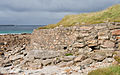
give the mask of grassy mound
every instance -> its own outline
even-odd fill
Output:
[[[120,75],[120,66],[114,66],[106,68],[105,68],[94,70],[87,74],[90,75]]]
[[[56,24],[52,24],[42,27],[38,28],[41,29],[47,29],[56,27],[61,25],[65,27],[76,25],[80,25],[93,24],[99,23],[110,22],[120,22],[120,4],[116,5],[115,5],[111,7],[110,7],[105,10],[98,12],[89,13],[85,13],[77,15],[68,15],[64,17],[61,21]]]

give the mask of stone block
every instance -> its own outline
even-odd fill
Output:
[[[119,36],[120,34],[120,30],[114,30],[113,32],[112,30],[112,35],[115,36]]]

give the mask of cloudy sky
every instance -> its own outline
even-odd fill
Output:
[[[90,12],[102,10],[106,8],[115,4],[116,4],[120,3],[120,0],[0,0],[0,24],[52,24],[56,23],[62,19],[65,15],[70,14],[79,14],[85,12]]]

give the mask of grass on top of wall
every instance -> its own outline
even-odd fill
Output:
[[[116,4],[118,5],[113,5],[113,6],[106,9],[102,11],[97,12],[85,13],[80,14],[76,15],[66,15],[61,21],[56,24],[52,24],[45,26],[37,28],[39,29],[47,29],[54,28],[61,25],[64,27],[67,27],[75,25],[83,25],[94,24],[108,22],[120,22],[120,4]]]

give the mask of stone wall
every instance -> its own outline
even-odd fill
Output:
[[[30,35],[5,35],[0,37],[0,41],[1,45],[5,47],[7,46],[7,51],[6,49],[4,53],[0,59],[0,67],[2,67],[2,69],[0,69],[1,73],[19,73],[20,75],[24,73],[28,73],[26,75],[30,74],[37,75],[44,73],[45,75],[51,75],[61,73],[58,75],[64,75],[62,74],[71,75],[75,75],[74,72],[79,74],[77,75],[85,75],[92,70],[94,70],[100,68],[107,67],[113,64],[118,64],[114,58],[116,55],[120,55],[120,51],[117,51],[120,49],[119,45],[120,37],[120,23],[100,23],[102,24],[87,25],[68,27],[67,28],[61,27],[57,27],[53,29],[48,29],[34,30],[34,32]],[[51,68],[55,66],[60,68],[57,68],[62,70],[60,72],[56,71],[56,73],[51,73]],[[48,72],[48,69],[50,69],[50,74],[45,72],[40,70],[44,70]],[[64,69],[62,68],[70,68],[70,70],[69,71]],[[47,67],[48,67],[51,66],[47,69],[43,69]],[[34,69],[34,72],[30,71]]]
[[[53,29],[46,29],[34,30],[33,34],[32,35],[31,44],[30,42],[31,46],[30,45],[29,50],[67,50],[65,49],[70,50],[78,49],[80,50],[84,49],[84,51],[87,50],[85,51],[102,50],[117,50],[119,48],[120,30],[120,23],[100,23],[102,24],[85,25],[79,26],[65,27],[67,28],[61,27],[57,27]]]
[[[30,44],[31,34],[9,34],[5,35],[0,35],[0,51],[6,51],[12,48],[20,46],[26,45],[26,46]]]

